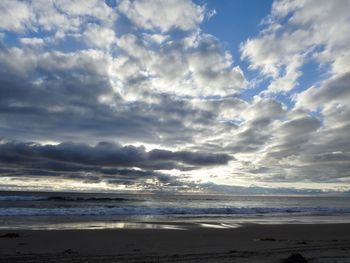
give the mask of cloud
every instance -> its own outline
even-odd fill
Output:
[[[321,122],[317,118],[305,115],[307,116],[303,116],[279,123],[275,129],[274,140],[269,146],[267,150],[266,157],[273,156],[273,159],[281,159],[285,158],[289,156],[299,155],[305,150],[304,147],[308,147],[306,143],[307,143],[313,134],[317,129],[321,127]]]
[[[30,9],[27,3],[19,1],[3,0],[5,1],[1,1],[0,6],[1,19],[0,26],[1,29],[12,31],[20,31],[18,32],[25,30],[27,22],[28,22],[30,15]]]
[[[125,34],[117,40],[118,47],[125,52],[125,56],[122,56],[117,60],[120,70],[117,76],[124,84],[121,88],[123,94],[126,99],[132,99],[137,98],[137,94],[143,91],[173,94],[179,96],[189,96],[193,97],[208,96],[225,96],[235,94],[245,87],[246,83],[244,75],[241,69],[235,65],[231,56],[222,46],[218,40],[212,36],[203,34],[186,35],[186,37],[179,40],[170,40],[160,44],[149,43],[133,34]],[[133,88],[124,89],[127,87],[133,86]]]
[[[164,1],[158,0],[154,1],[144,0],[138,1],[122,0],[117,8],[130,19],[138,27],[150,30],[158,30],[161,32],[166,32],[173,29],[188,30],[194,30],[203,20],[205,16],[205,7],[197,5],[188,0],[170,0]]]
[[[326,107],[331,104],[333,105],[336,103],[347,104],[350,100],[350,91],[349,87],[350,79],[350,72],[339,75],[328,80],[319,87],[314,86],[296,95],[295,99],[297,108],[304,108],[314,110],[320,107]]]
[[[226,154],[218,154],[202,152],[178,151],[174,151],[155,149],[148,151],[142,146],[137,147],[130,145],[122,146],[118,144],[105,142],[100,142],[94,146],[90,146],[86,144],[68,143],[63,143],[56,145],[42,145],[34,143],[13,142],[4,142],[0,143],[0,164],[1,162],[0,176],[10,178],[31,178],[36,177],[47,178],[49,177],[70,180],[77,180],[83,183],[100,183],[104,182],[112,186],[116,184],[120,186],[127,185],[134,186],[139,183],[142,183],[144,187],[154,189],[161,186],[176,187],[180,187],[184,188],[188,187],[188,183],[180,180],[176,177],[161,173],[170,170],[192,170],[210,166],[226,164],[234,158]]]
[[[94,50],[86,50],[74,53],[52,52],[39,53],[35,50],[22,50],[18,48],[8,48],[4,47],[0,51],[1,64],[0,79],[1,96],[0,101],[2,126],[0,128],[3,136],[18,139],[25,137],[29,140],[40,141],[63,141],[67,140],[97,142],[99,137],[114,141],[115,135],[124,142],[131,142],[140,138],[145,142],[152,143],[162,143],[170,145],[178,144],[188,141],[206,124],[215,121],[215,115],[204,109],[199,109],[187,101],[166,95],[150,94],[131,103],[122,99],[119,93],[115,90],[108,76],[108,69],[112,58],[103,52]]]
[[[87,28],[84,33],[85,42],[89,45],[94,46],[101,48],[110,48],[111,45],[116,42],[115,32],[111,29],[99,26],[95,24],[91,24],[87,26]]]
[[[44,44],[44,40],[40,38],[35,38],[36,37],[32,38],[21,38],[20,41],[22,44],[32,46],[40,46]]]
[[[273,122],[285,117],[286,112],[282,104],[270,99],[263,99],[259,97],[255,97],[251,104],[246,104],[244,108],[242,108],[237,117],[240,121],[239,125],[236,130],[229,135],[229,140],[225,147],[235,152],[245,153],[248,152],[255,153],[270,143],[273,137],[274,129]]]
[[[63,0],[51,1],[53,0],[45,1],[40,0],[32,1],[9,1],[5,0],[0,4],[1,22],[0,28],[5,30],[17,32],[27,32],[41,30],[49,32],[58,31],[62,31],[66,33],[79,31],[82,26],[91,18],[97,19],[105,24],[109,24],[114,21],[115,17],[111,9],[104,1],[92,0],[87,0],[82,3],[79,1],[69,1]]]
[[[145,190],[180,189],[220,189],[226,192],[223,182],[239,192],[244,190],[234,184],[247,186],[252,183],[274,189],[286,184],[291,187],[339,188],[347,186],[350,178],[348,160],[350,150],[349,61],[349,1],[274,1],[270,14],[264,20],[259,34],[244,41],[240,46],[241,56],[253,72],[246,73],[246,64],[233,57],[225,42],[206,32],[203,22],[211,16],[205,5],[190,1],[96,1],[14,1],[0,2],[0,133],[5,142],[1,143],[2,177],[10,178],[9,184],[40,180],[48,185],[58,184],[59,179],[95,184],[97,188],[114,186]],[[318,75],[309,86],[297,86],[310,63],[314,65]],[[259,85],[250,90],[246,75]]]
[[[249,39],[241,44],[241,57],[249,62],[249,68],[260,74],[256,79],[261,78],[267,80],[267,89],[262,91],[260,97],[270,99],[275,108],[269,111],[268,102],[258,106],[257,97],[241,112],[239,125],[231,142],[226,146],[236,151],[235,157],[240,161],[239,172],[258,181],[275,182],[323,183],[346,186],[349,181],[348,164],[346,157],[349,151],[349,106],[348,85],[349,64],[346,60],[349,53],[349,39],[343,34],[349,34],[349,12],[343,8],[350,5],[350,1],[294,1],[282,0],[273,2],[271,13],[263,20],[262,29],[258,36]],[[317,71],[316,78],[311,87],[299,86],[300,77],[307,72],[313,62]],[[284,93],[292,96],[295,105],[287,100],[287,105],[278,104],[279,96]]]
[[[30,143],[24,143],[8,142],[0,145],[1,151],[1,160],[9,163],[18,162],[23,162],[27,161],[32,162],[36,160],[50,160],[68,163],[74,163],[76,164],[109,167],[130,167],[147,168],[156,170],[169,169],[176,169],[178,164],[190,165],[195,167],[226,164],[233,158],[225,154],[217,154],[200,152],[178,151],[174,151],[155,149],[147,152],[143,146],[135,147],[130,145],[122,146],[114,143],[102,142],[94,146],[89,146],[85,144],[67,143],[63,143],[56,145],[41,145]]]
[[[118,11],[100,2],[88,1],[79,9],[76,2],[67,2],[61,1],[54,6],[50,4],[41,7],[29,0],[28,6],[40,14],[37,19],[45,12],[39,8],[46,8],[57,15],[71,19],[76,18],[80,22],[64,31],[64,37],[57,43],[51,40],[62,32],[63,27],[57,28],[53,21],[34,21],[36,26],[44,26],[52,35],[39,36],[28,30],[21,37],[21,41],[27,45],[7,46],[5,38],[0,50],[0,62],[2,69],[0,73],[0,89],[2,94],[0,101],[2,124],[0,128],[2,135],[14,139],[36,141],[71,141],[95,143],[102,139],[114,141],[116,136],[123,143],[131,143],[142,140],[142,143],[161,144],[167,147],[180,146],[185,143],[193,144],[210,134],[215,133],[215,125],[226,126],[217,121],[217,111],[211,112],[204,107],[199,108],[191,102],[193,98],[204,96],[224,96],[237,93],[244,85],[244,77],[241,69],[234,65],[232,58],[215,37],[197,32],[186,32],[177,39],[170,35],[157,34],[157,38],[163,40],[155,42],[144,34],[121,33],[112,25],[121,21],[110,19],[117,16]],[[34,48],[29,48],[29,43],[39,42],[45,43]],[[66,46],[73,46],[72,50],[61,50],[62,42]],[[28,21],[27,26],[34,30],[35,26]],[[55,16],[47,15],[49,20]]]
[[[298,79],[302,74],[301,67],[312,60],[323,65],[330,64],[332,74],[340,74],[349,70],[349,65],[346,61],[349,55],[349,39],[346,37],[350,32],[349,20],[350,16],[347,10],[350,6],[350,1],[308,1],[298,0],[294,1],[284,0],[273,2],[271,13],[265,20],[265,28],[258,37],[248,40],[241,45],[242,58],[249,61],[251,69],[258,70],[265,76],[271,77],[272,81],[269,86],[267,91],[273,93],[292,91],[298,84]]]
[[[323,123],[322,128],[314,136],[314,143],[309,148],[305,155],[306,160],[310,162],[310,165],[314,171],[320,171],[320,174],[326,181],[327,175],[331,178],[343,178],[342,181],[349,177],[347,170],[349,167],[349,163],[346,158],[350,150],[349,138],[350,130],[350,109],[348,105],[350,100],[349,91],[349,73],[340,74],[325,81],[318,87],[314,86],[300,93],[296,97],[296,107],[320,113]]]

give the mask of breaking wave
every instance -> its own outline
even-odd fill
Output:
[[[168,208],[127,207],[87,207],[83,208],[4,208],[0,209],[0,216],[119,216],[127,216],[160,215],[186,215],[190,216],[209,215],[217,215],[221,216],[230,215],[284,215],[288,214],[299,215],[329,215],[350,213],[350,208],[340,208],[318,207],[308,207],[299,208],[301,207],[283,208],[264,208],[260,207],[252,208]]]

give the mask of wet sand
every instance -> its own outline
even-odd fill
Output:
[[[293,253],[300,253],[310,262],[350,262],[350,224],[278,225],[259,225],[251,224],[236,228],[218,228],[190,227],[185,230],[161,229],[121,229],[85,230],[0,230],[0,262],[136,262],[279,262]],[[7,235],[13,233],[18,235]]]

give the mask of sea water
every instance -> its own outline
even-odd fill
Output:
[[[0,229],[92,229],[115,228],[154,228],[185,229],[190,226],[213,227],[222,228],[235,227],[248,223],[268,224],[291,223],[307,224],[320,223],[345,223],[350,222],[350,196],[244,196],[222,195],[186,194],[128,194],[88,193],[0,192]]]

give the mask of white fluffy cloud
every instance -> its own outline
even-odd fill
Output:
[[[118,47],[125,52],[126,56],[117,58],[118,64],[120,68],[118,75],[121,81],[135,87],[134,89],[122,89],[124,94],[127,96],[128,92],[132,92],[133,97],[139,91],[145,89],[160,93],[168,93],[180,96],[224,96],[234,94],[245,86],[245,79],[242,71],[238,66],[234,66],[232,58],[228,52],[224,50],[217,39],[209,35],[199,34],[191,35],[179,40],[169,40],[159,44],[151,43],[146,40],[131,34],[125,34],[117,40]],[[129,87],[125,83],[123,87]]]
[[[0,29],[16,32],[27,33],[35,33],[41,30],[61,36],[65,37],[66,34],[80,34],[85,24],[93,19],[104,25],[106,27],[112,27],[117,15],[104,1],[94,0],[81,1],[51,0],[20,1],[16,0],[10,1],[5,0],[0,2]]]
[[[21,37],[20,42],[26,45],[33,46],[40,46],[44,44],[44,40],[41,38],[37,38],[33,37],[35,38],[22,38]]]
[[[205,14],[205,7],[197,5],[188,0],[140,0],[136,1],[130,0],[123,0],[119,5],[119,10],[123,13],[134,23],[141,28],[152,30],[158,30],[162,32],[168,31],[172,29],[191,30],[197,29],[198,24],[203,21]]]
[[[89,25],[88,25],[86,30],[83,33],[85,41],[88,45],[93,46],[99,48],[110,48],[110,46],[116,42],[116,38],[114,30],[101,26],[95,24],[91,24]]]
[[[248,60],[252,69],[259,70],[265,75],[272,77],[272,81],[267,90],[272,93],[289,91],[296,87],[298,79],[302,75],[301,67],[311,59],[323,65],[331,64],[331,74],[339,74],[348,71],[350,66],[349,62],[350,42],[348,36],[350,33],[350,14],[348,10],[350,9],[350,1],[346,0],[324,1],[313,0],[311,1],[297,0],[293,1],[286,0],[274,1],[270,16],[265,21],[266,28],[262,31],[261,35],[256,38],[250,39],[241,45],[242,57]]]
[[[25,30],[28,25],[27,24],[29,20],[30,14],[30,9],[27,3],[25,2],[15,1],[9,0],[5,0],[0,2],[0,11],[1,15],[0,22],[0,28],[6,30],[12,31],[16,31],[16,32]]]

